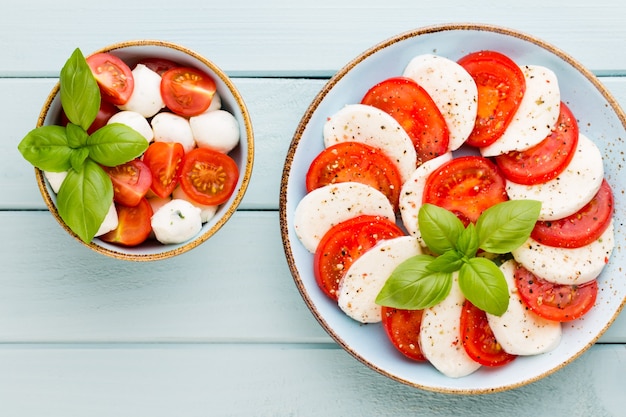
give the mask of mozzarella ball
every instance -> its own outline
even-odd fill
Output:
[[[154,213],[151,219],[151,223],[156,239],[163,244],[175,244],[184,242],[192,238],[199,233],[202,227],[201,217],[200,214],[201,210],[187,201],[179,199],[173,199]]]
[[[209,112],[221,109],[221,99],[220,95],[216,92],[215,92],[212,98],[211,104],[210,105],[205,112]]]
[[[58,193],[59,190],[63,182],[67,175],[67,171],[60,172],[56,172],[44,171],[44,175],[51,187],[54,193]]]
[[[202,223],[205,223],[212,218],[215,214],[217,210],[218,206],[216,205],[203,205],[196,202],[191,199],[184,191],[180,186],[175,188],[171,196],[175,199],[181,199],[187,201],[191,203],[195,206],[201,209],[201,217]]]
[[[157,73],[151,70],[143,64],[138,64],[132,71],[134,82],[134,88],[130,98],[125,104],[118,106],[122,110],[127,110],[136,111],[148,119],[160,111],[165,106],[160,93],[161,76]]]
[[[153,196],[147,199],[147,200],[151,206],[153,213],[155,213],[163,206],[172,200],[172,198],[168,196],[169,197],[162,198],[155,195]]]
[[[210,148],[219,152],[226,153],[230,152],[239,143],[240,135],[239,124],[235,117],[227,111],[223,110],[217,110],[208,112],[190,118],[189,122],[193,135],[198,147]]]
[[[107,124],[116,123],[123,124],[133,129],[145,137],[148,142],[152,141],[154,137],[154,134],[149,122],[144,116],[139,113],[134,111],[126,110],[127,111],[122,111],[115,114],[108,120]]]
[[[163,112],[158,114],[152,119],[151,123],[154,134],[154,138],[155,142],[176,142],[181,143],[186,153],[192,150],[196,145],[190,125],[189,121],[184,117],[168,112]]]
[[[112,202],[107,213],[107,214],[95,236],[100,236],[108,232],[116,229],[118,225],[118,217],[116,209],[114,202]]]

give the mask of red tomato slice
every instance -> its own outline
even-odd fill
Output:
[[[382,316],[382,324],[388,337],[396,349],[408,358],[419,361],[425,361],[426,359],[421,350],[419,343],[419,336],[423,314],[423,310],[405,310],[382,306],[381,312]]]
[[[578,142],[579,131],[575,117],[565,103],[561,103],[559,116],[556,126],[548,136],[541,142],[528,150],[512,152],[495,157],[495,161],[504,176],[511,181],[521,184],[530,185],[546,182],[557,177],[567,167],[574,155]]]
[[[179,64],[171,60],[163,58],[155,57],[148,57],[150,58],[145,58],[140,61],[139,60],[139,64],[143,64],[151,70],[157,73],[162,76],[165,72],[169,70],[180,66]]]
[[[307,192],[328,184],[353,181],[370,185],[385,194],[394,207],[398,206],[399,195],[402,184],[397,165],[379,149],[357,142],[341,142],[323,150],[312,162],[306,176],[306,184]]]
[[[314,275],[319,286],[331,299],[337,300],[338,296],[337,292],[340,280],[355,260],[381,240],[402,236],[404,233],[396,224],[385,218],[369,215],[361,215],[337,224],[327,231],[320,241],[314,256]]]
[[[423,202],[433,204],[446,209],[457,215],[466,226],[469,222],[475,222],[484,210],[498,203],[508,200],[506,189],[506,181],[499,171],[497,166],[484,157],[478,156],[463,156],[452,160],[442,165],[429,175],[424,188]]]
[[[418,165],[447,152],[449,143],[449,132],[445,119],[428,93],[412,79],[405,77],[394,77],[383,81],[370,89],[362,99],[362,104],[374,106],[386,112],[395,118],[411,138],[416,148]]]
[[[519,66],[509,58],[501,53],[493,51],[481,51],[468,54],[457,61],[474,79],[478,88],[478,112],[474,129],[467,140],[467,144],[478,147],[490,145],[500,137],[508,126],[519,106],[525,90],[525,78]]]
[[[581,317],[589,311],[595,303],[598,289],[596,279],[581,285],[569,285],[555,284],[538,277],[519,264],[515,271],[515,280],[518,293],[523,303],[537,315],[546,319],[560,322],[571,321]]]
[[[184,156],[179,180],[182,188],[186,195],[199,204],[208,205],[218,205],[223,203],[231,196],[235,189],[239,176],[238,166],[232,158],[225,154],[206,148],[195,148]]]
[[[138,159],[136,159],[124,164],[114,167],[103,167],[111,179],[113,184],[114,194],[114,202],[132,207],[138,205],[150,188],[152,181],[152,175],[148,166]]]
[[[610,224],[614,211],[614,200],[612,191],[608,183],[605,179],[595,197],[579,211],[565,218],[552,221],[538,221],[531,233],[531,237],[541,243],[550,246],[568,248],[578,248],[589,244],[598,239]]]
[[[482,365],[491,367],[504,365],[514,360],[518,356],[507,353],[496,339],[489,325],[487,317],[485,312],[466,300],[463,306],[460,322],[461,330],[461,339],[466,352],[470,358]]]
[[[171,194],[178,184],[180,172],[184,155],[184,149],[181,143],[175,142],[154,142],[148,147],[143,156],[143,162],[149,167],[152,177],[151,189],[158,197],[165,198]]]
[[[182,67],[178,67],[169,70],[163,73],[160,87],[161,95],[166,106],[173,112],[179,115],[187,117],[198,115],[208,109],[211,103],[213,97],[216,92],[216,85],[213,79],[205,73],[195,68]]]
[[[150,203],[143,197],[136,206],[132,207],[125,206],[120,204],[116,204],[118,219],[118,224],[117,228],[101,236],[100,239],[107,242],[114,243],[125,246],[136,246],[144,242],[150,234],[151,230],[151,219],[153,212]]]
[[[102,94],[102,98],[115,105],[120,105],[124,104],[129,100],[134,88],[134,79],[130,68],[121,59],[114,55],[107,53],[97,53],[86,58],[87,63],[91,69],[99,85]]]

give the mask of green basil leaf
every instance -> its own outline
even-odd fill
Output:
[[[101,98],[100,91],[96,80],[81,51],[77,47],[72,54],[63,67],[60,74],[60,94],[62,107],[69,121],[87,130],[95,119],[99,110]]]
[[[418,220],[419,228],[422,238],[430,250],[439,255],[456,248],[457,241],[464,228],[463,224],[454,214],[447,210],[431,204],[423,204],[418,213]]]
[[[465,297],[469,300],[476,306],[486,312],[494,315],[501,316],[507,310],[509,301],[509,294],[507,282],[501,270],[491,261],[485,258],[480,257],[476,257],[468,260],[461,268],[459,272],[459,285]]]
[[[484,211],[477,221],[476,228],[478,232],[479,242],[479,247],[488,252],[501,254],[510,252],[523,244],[528,238],[534,227],[540,213],[541,205],[540,201],[528,200],[511,200],[497,204]]]
[[[459,270],[463,264],[463,254],[458,251],[450,250],[432,260],[427,267],[430,271],[437,272],[454,272]]]
[[[444,272],[434,272],[428,269],[428,265],[435,259],[430,255],[417,255],[401,263],[392,273],[375,299],[377,304],[396,308],[416,310],[430,307],[440,302],[449,294],[452,283],[452,274]]]
[[[113,123],[104,126],[93,133],[87,140],[90,158],[103,165],[112,167],[126,163],[141,155],[147,148],[149,144],[145,137],[133,129],[123,124],[117,123]]]
[[[87,145],[87,140],[89,136],[87,132],[81,127],[74,124],[70,122],[67,124],[66,129],[68,144],[71,148],[75,149],[83,147]]]
[[[80,173],[70,169],[62,184],[57,197],[57,208],[60,216],[69,228],[82,240],[87,243],[91,241],[102,223],[108,211],[113,200],[113,187],[110,178],[98,164],[87,158]]]
[[[34,166],[45,171],[59,172],[66,171],[71,167],[70,158],[73,150],[69,146],[65,128],[60,126],[42,126],[30,131],[22,140],[18,146],[18,149],[24,158]]]
[[[469,258],[474,257],[478,251],[479,245],[478,234],[476,229],[473,223],[469,223],[467,227],[463,231],[460,235],[457,241],[456,246],[458,251],[465,256]]]
[[[85,160],[88,158],[89,154],[88,150],[85,148],[74,149],[72,153],[70,160],[72,168],[77,172],[82,171]]]

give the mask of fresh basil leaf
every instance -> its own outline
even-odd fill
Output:
[[[68,144],[71,148],[75,149],[80,148],[86,146],[88,137],[88,133],[81,127],[69,122],[66,127],[66,132]]]
[[[86,158],[82,171],[78,172],[71,169],[60,187],[57,197],[57,208],[60,216],[68,227],[82,240],[87,243],[91,241],[102,223],[108,211],[113,200],[113,187],[110,178],[98,164]]]
[[[71,167],[70,159],[73,150],[69,147],[65,128],[60,126],[51,126],[42,126],[32,130],[24,137],[18,146],[18,149],[24,158],[34,166],[42,170],[46,171],[59,172],[66,171]]]
[[[62,107],[69,121],[87,130],[95,119],[100,108],[101,96],[97,82],[81,51],[77,47],[72,54],[63,67],[60,74],[60,94]]]
[[[469,300],[476,306],[486,312],[494,315],[501,316],[507,310],[509,301],[509,293],[507,283],[501,270],[491,261],[485,258],[479,257],[469,259],[459,270],[459,285],[465,297]]]
[[[430,250],[436,254],[440,255],[450,250],[454,250],[459,236],[464,229],[463,223],[454,214],[447,210],[431,204],[423,204],[418,213],[418,220],[419,228],[422,238]]]
[[[463,230],[458,239],[456,243],[457,250],[466,257],[470,258],[475,256],[479,247],[478,236],[476,229],[473,223],[469,223],[467,227]]]
[[[401,263],[392,273],[375,299],[377,304],[396,308],[416,310],[430,307],[439,303],[449,294],[452,283],[452,274],[444,272],[433,272],[428,269],[428,265],[435,259],[430,255],[417,255]]]
[[[88,158],[89,154],[88,150],[85,148],[80,148],[78,149],[74,149],[71,155],[70,161],[71,163],[72,169],[78,172],[82,171],[85,160]]]
[[[430,271],[437,272],[454,272],[459,270],[463,264],[463,254],[455,250],[451,250],[433,259],[427,267]]]
[[[117,123],[113,123],[104,126],[93,133],[87,140],[90,158],[103,165],[112,167],[123,164],[141,155],[147,148],[149,144],[145,137],[133,129],[123,124]]]
[[[478,219],[476,224],[479,240],[479,247],[488,252],[501,254],[510,252],[520,246],[527,240],[531,233],[539,216],[541,205],[540,201],[530,200],[510,200],[505,202],[497,204],[484,211]]]

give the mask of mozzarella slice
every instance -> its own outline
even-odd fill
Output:
[[[537,200],[542,203],[539,220],[554,220],[566,217],[578,211],[588,203],[597,193],[601,185],[604,175],[603,162],[601,152],[593,142],[584,135],[580,134],[576,151],[567,168],[556,178],[542,184],[530,185],[518,184],[510,181],[506,182],[507,193],[510,199],[530,199]]]
[[[403,75],[414,80],[430,95],[445,119],[449,132],[449,151],[457,150],[467,139],[474,127],[477,111],[477,87],[475,82],[468,72],[459,64],[445,57],[429,54],[414,56],[405,69]]]
[[[311,191],[298,204],[294,213],[294,223],[295,233],[307,250],[314,253],[320,240],[331,227],[341,222],[361,214],[378,215],[395,221],[395,215],[393,207],[385,195],[373,187],[358,182],[343,182],[345,183],[330,184]]]
[[[428,361],[443,374],[452,378],[459,378],[471,374],[482,366],[471,359],[466,352],[461,339],[460,320],[463,304],[465,299],[458,284],[458,273],[455,271],[453,284],[449,295],[440,303],[424,310],[421,325],[419,339],[422,352]]]
[[[354,261],[340,282],[338,292],[338,305],[349,317],[362,323],[375,323],[382,321],[381,306],[374,301],[395,268],[404,261],[421,253],[421,248],[417,240],[409,235],[381,241],[375,246],[364,253]]]
[[[562,330],[560,323],[541,318],[527,308],[522,302],[518,295],[514,278],[515,261],[509,260],[500,266],[508,285],[510,297],[508,309],[502,316],[497,316],[487,313],[488,321],[496,339],[507,353],[518,355],[533,355],[548,352],[557,347],[561,340]]]
[[[598,240],[579,248],[561,248],[544,245],[530,238],[521,246],[512,252],[514,259],[534,274],[550,282],[569,285],[579,285],[597,278],[608,261],[614,248],[614,230],[613,221]]]
[[[330,117],[323,127],[324,146],[328,147],[338,143],[348,141],[358,141],[383,150],[398,166],[402,181],[405,182],[416,167],[417,161],[417,155],[413,142],[401,125],[389,114],[372,106],[360,104],[349,104]]]
[[[519,151],[528,149],[544,140],[555,126],[560,112],[560,92],[557,78],[554,72],[545,67],[536,65],[528,65],[521,68],[526,82],[526,89],[519,106],[513,118],[501,137],[494,143],[481,149],[481,154],[486,157],[495,156],[513,151]]]

